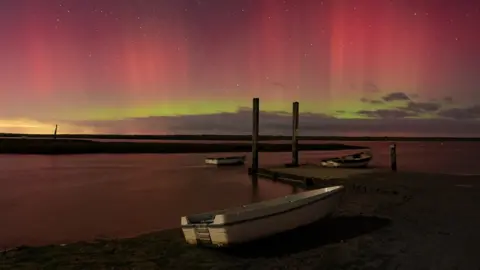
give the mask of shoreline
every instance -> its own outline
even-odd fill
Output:
[[[472,176],[459,176],[418,173],[376,171],[340,179],[328,179],[323,184],[345,184],[346,193],[334,218],[229,250],[209,249],[187,246],[179,229],[150,233],[127,239],[105,239],[90,243],[83,242],[37,247],[23,247],[0,253],[0,265],[17,269],[47,268],[78,269],[133,268],[162,269],[277,269],[281,267],[293,269],[375,269],[477,269],[480,264],[480,259],[475,252],[479,237],[480,215],[474,206],[479,204],[480,178]]]
[[[59,134],[56,138],[69,139],[90,139],[133,140],[180,140],[193,141],[197,140],[210,141],[252,141],[252,135],[215,135],[211,134],[201,135],[188,135],[184,134],[172,135],[131,135],[109,134]],[[451,141],[466,142],[480,142],[480,137],[409,137],[387,136],[298,136],[298,140],[321,141],[394,141],[398,142],[402,141],[433,142],[447,142]],[[0,133],[0,138],[48,138],[52,139],[54,135],[48,134],[16,134]],[[259,135],[259,141],[287,141],[291,140],[291,136],[277,135]]]
[[[176,153],[222,153],[251,152],[252,148],[251,143],[230,143],[226,142],[216,143],[200,143],[190,142],[186,143],[178,142],[173,143],[163,142],[103,142],[90,140],[72,139],[54,139],[0,138],[0,154],[44,154],[49,155],[72,154],[126,154],[157,153],[161,154]],[[299,143],[299,151],[324,151],[365,149],[365,147],[340,144],[303,144]],[[285,143],[258,143],[259,152],[290,152],[292,145]]]

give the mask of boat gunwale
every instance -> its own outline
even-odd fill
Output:
[[[204,159],[206,160],[234,160],[236,159],[241,160],[245,160],[246,158],[245,154],[244,156],[238,156],[222,157],[208,157]]]
[[[203,225],[209,228],[218,228],[227,227],[235,225],[254,221],[272,217],[294,211],[299,209],[310,205],[327,199],[339,194],[340,193],[344,192],[344,186],[339,184],[338,188],[328,192],[325,196],[321,196],[320,198],[306,202],[288,209],[276,212],[266,215],[262,215],[256,216],[246,219],[239,220],[220,224],[208,223],[199,223],[182,225],[181,228],[194,228],[199,225]],[[224,213],[219,213],[215,215],[226,214]],[[189,216],[186,216],[187,221]],[[322,195],[326,193],[322,193]]]

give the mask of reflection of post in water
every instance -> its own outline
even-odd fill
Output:
[[[253,174],[252,176],[251,174],[252,191],[251,196],[251,202],[257,202],[259,200],[258,187],[258,179],[257,175]]]
[[[291,165],[296,168],[299,164],[298,142],[298,138],[299,118],[299,102],[294,102],[293,105],[293,112],[292,137],[292,160]]]

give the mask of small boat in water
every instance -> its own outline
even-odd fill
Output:
[[[239,207],[207,213],[185,216],[181,217],[181,223],[182,229],[186,242],[193,245],[203,245],[221,247],[244,243],[248,242],[307,225],[326,217],[330,216],[336,209],[344,190],[344,186],[334,186],[330,187],[307,191],[271,200],[245,205]]]
[[[214,157],[208,158],[206,158],[205,161],[206,164],[217,165],[243,165],[245,162],[246,156],[234,156],[230,157],[220,157],[212,158]]]
[[[370,151],[364,151],[366,152],[362,152],[350,155],[346,155],[346,156],[327,159],[325,159],[321,161],[321,165],[325,167],[344,168],[359,168],[366,167],[371,160],[373,156]]]

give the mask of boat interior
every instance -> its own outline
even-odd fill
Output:
[[[290,203],[294,203],[300,201],[305,201],[305,204],[309,202],[308,198],[320,198],[315,196],[322,194],[327,195],[335,191],[339,190],[343,188],[343,186],[332,186],[303,192],[295,194],[288,195],[283,197],[277,198],[270,200],[244,205],[237,207],[226,209],[205,213],[186,216],[186,218],[189,224],[210,224],[214,222],[215,216],[228,213],[233,214],[240,214],[251,211],[262,210],[266,208],[273,208],[278,206],[285,205],[286,202]]]

